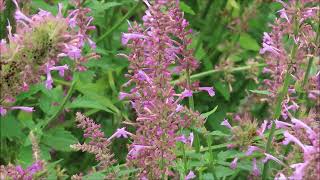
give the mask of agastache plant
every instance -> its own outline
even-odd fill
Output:
[[[57,71],[61,77],[65,77],[65,71],[72,70],[78,70],[82,71],[86,69],[83,64],[89,59],[99,57],[94,53],[83,55],[82,50],[86,41],[93,50],[95,45],[88,35],[88,31],[96,28],[90,24],[94,18],[87,16],[91,9],[81,7],[81,0],[75,1],[76,9],[69,12],[67,16],[63,18],[62,9],[62,4],[58,4],[58,12],[56,16],[47,11],[40,9],[38,13],[33,15],[27,15],[23,13],[19,6],[18,2],[14,0],[16,10],[14,15],[16,22],[16,33],[12,32],[12,27],[9,20],[7,26],[8,38],[0,40],[1,59],[0,63],[1,67],[1,77],[0,79],[1,93],[0,105],[1,115],[5,115],[8,110],[20,109],[29,112],[33,111],[32,107],[15,107],[11,105],[15,102],[15,97],[20,93],[24,91],[28,91],[30,85],[40,82],[42,74],[46,76],[45,87],[49,89],[53,88],[53,83],[52,72]],[[71,68],[66,64],[61,64],[60,61],[63,57],[67,57],[73,61]]]
[[[281,87],[285,79],[286,72],[290,73],[296,84],[288,86],[288,95],[282,103],[282,109],[281,114],[284,119],[288,118],[287,111],[295,112],[300,108],[298,104],[299,98],[299,94],[306,90],[307,99],[312,100],[319,98],[320,92],[316,82],[320,75],[316,73],[311,74],[310,69],[314,60],[319,61],[319,49],[318,45],[319,41],[319,33],[315,28],[319,22],[319,6],[315,1],[309,0],[290,1],[286,3],[280,0],[276,0],[284,7],[278,11],[279,17],[275,19],[273,25],[271,25],[273,31],[264,33],[262,47],[260,52],[265,57],[267,65],[262,71],[270,76],[270,79],[265,79],[264,84],[271,93],[270,96],[270,100],[274,101],[277,96],[278,91]],[[293,45],[289,45],[288,42],[292,42]],[[309,86],[311,88],[304,89]]]
[[[181,86],[180,93],[176,92],[175,88],[170,82],[172,78],[172,74],[178,72],[188,75],[198,67],[198,63],[192,55],[193,51],[189,47],[191,40],[191,35],[192,31],[188,27],[188,23],[183,14],[179,9],[179,1],[175,0],[169,0],[165,1],[161,0],[150,1],[144,0],[147,9],[142,19],[144,24],[140,25],[136,23],[129,27],[129,32],[122,35],[122,44],[131,49],[131,53],[127,57],[130,63],[129,68],[130,74],[126,75],[131,79],[123,87],[132,87],[129,93],[120,93],[120,99],[126,99],[130,101],[137,114],[136,122],[137,128],[132,144],[129,147],[129,152],[127,157],[128,165],[140,168],[139,177],[142,179],[156,179],[162,177],[175,176],[175,172],[171,168],[176,157],[173,152],[177,141],[192,143],[193,139],[192,140],[181,135],[179,130],[195,126],[200,126],[204,123],[199,113],[193,111],[180,104],[183,99],[192,96],[194,88],[188,82]],[[211,96],[215,95],[212,87],[197,88],[197,90],[207,91]]]

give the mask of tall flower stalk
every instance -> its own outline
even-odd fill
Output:
[[[198,113],[188,109],[180,104],[183,99],[192,96],[194,90],[202,90],[210,92],[210,95],[214,95],[213,89],[209,87],[202,89],[192,86],[189,78],[187,82],[180,84],[180,94],[170,82],[173,73],[183,73],[189,77],[191,72],[198,67],[198,63],[192,55],[193,51],[187,47],[191,44],[191,35],[192,31],[188,28],[188,23],[184,18],[183,14],[179,9],[179,1],[173,0],[164,1],[160,0],[150,1],[144,0],[148,8],[143,17],[143,25],[134,24],[130,26],[128,33],[123,33],[122,39],[122,43],[131,49],[131,53],[127,56],[130,63],[129,70],[130,74],[127,75],[130,79],[123,87],[131,87],[130,93],[120,93],[120,99],[129,99],[136,112],[137,116],[136,120],[137,128],[133,141],[129,148],[128,163],[141,169],[139,177],[151,179],[176,175],[171,167],[176,157],[173,152],[176,142],[181,140],[181,135],[179,130],[193,126],[202,126],[203,120]],[[192,99],[190,105],[192,106]]]
[[[285,3],[279,0],[277,2],[281,3],[284,8],[278,11],[280,18],[277,18],[272,26],[272,31],[269,33],[264,33],[263,42],[263,47],[260,51],[260,53],[265,55],[268,66],[264,68],[264,72],[270,75],[271,79],[266,79],[264,82],[265,84],[271,92],[271,99],[273,99],[275,103],[273,118],[275,120],[280,118],[287,119],[290,112],[296,112],[303,104],[299,103],[304,101],[299,98],[304,97],[298,94],[305,91],[308,95],[307,99],[311,100],[319,98],[320,93],[319,89],[312,89],[316,87],[316,83],[314,79],[317,79],[317,75],[309,76],[311,63],[310,58],[317,57],[316,54],[320,53],[317,45],[318,34],[313,27],[314,24],[319,24],[319,19],[317,15],[319,11],[319,6],[310,1],[304,0],[292,1]],[[266,153],[270,153],[274,133],[276,126],[276,122],[273,120],[266,147]],[[268,171],[269,167],[268,163],[266,163],[263,170],[262,178],[266,179],[269,173]],[[309,83],[310,89],[304,89],[309,78]],[[288,47],[287,42],[292,42],[293,45]],[[292,86],[292,80],[299,82]],[[306,68],[304,68],[304,64],[309,64]]]

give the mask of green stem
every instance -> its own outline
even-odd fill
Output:
[[[191,84],[190,71],[188,68],[186,72],[187,83],[188,89],[191,90]],[[193,96],[190,96],[189,99],[189,107],[192,111],[194,108],[194,101]]]
[[[274,114],[273,118],[272,125],[268,139],[265,150],[266,150],[266,153],[269,153],[271,149],[272,141],[274,135],[275,129],[275,120],[279,118],[281,114],[282,104],[284,98],[288,91],[289,86],[291,78],[291,75],[289,71],[290,69],[290,67],[289,67],[285,75],[284,85],[279,93],[276,103]],[[267,179],[269,167],[269,162],[266,162],[263,168],[263,170],[262,179],[265,180]]]
[[[107,31],[101,36],[100,37],[96,42],[97,43],[98,43],[108,36],[109,35],[115,30],[122,25],[125,20],[128,19],[129,15],[130,17],[132,13],[139,7],[140,3],[140,1],[126,13],[120,21]]]
[[[310,57],[308,63],[307,69],[305,73],[304,79],[302,84],[302,88],[303,90],[308,80],[312,64],[313,64],[313,57]]]
[[[267,65],[265,64],[259,64],[255,65],[251,65],[238,67],[227,69],[216,69],[203,72],[196,74],[190,76],[190,80],[193,80],[200,79],[207,76],[218,73],[226,71],[231,73],[234,72],[238,72],[248,70],[254,67],[263,67]],[[185,80],[182,78],[183,79],[178,79],[174,81],[171,82],[171,84],[176,84],[181,82]]]
[[[45,121],[43,127],[46,128],[47,128],[50,122],[51,122],[58,117],[59,114],[63,111],[64,107],[68,101],[71,97],[71,96],[74,91],[77,80],[77,78],[75,78],[72,83],[68,91],[66,96],[64,98],[57,111],[50,117]]]

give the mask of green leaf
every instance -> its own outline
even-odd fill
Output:
[[[105,175],[103,173],[99,172],[94,172],[96,173],[89,174],[83,177],[84,180],[91,180],[104,179]]]
[[[103,105],[101,103],[91,99],[87,97],[80,97],[78,98],[66,106],[68,108],[88,108],[99,109],[110,113],[114,113],[112,111]]]
[[[229,101],[230,97],[230,94],[229,89],[227,85],[222,83],[218,81],[214,83],[214,86],[217,91],[222,94],[222,95],[225,99],[225,100]]]
[[[271,94],[271,92],[266,90],[249,90],[250,92],[258,94],[269,95]]]
[[[180,2],[180,8],[183,12],[193,15],[195,15],[195,13],[190,6],[189,6],[183,2]]]
[[[71,151],[70,145],[78,143],[78,141],[76,137],[71,134],[72,133],[61,128],[54,128],[56,129],[52,129],[46,133],[42,136],[41,142],[53,148],[54,149],[62,151]]]
[[[216,112],[216,111],[218,107],[217,105],[215,108],[208,112],[200,114],[204,117],[207,118],[212,114],[215,112]]]
[[[255,39],[250,36],[249,34],[243,33],[240,36],[239,43],[241,47],[247,50],[258,51],[259,51],[260,47]]]
[[[225,137],[230,135],[224,133],[220,131],[213,131],[209,133],[209,135],[216,136],[220,136]]]
[[[229,167],[220,166],[216,166],[215,169],[216,175],[219,179],[220,178],[224,177],[229,176],[236,172],[237,171],[233,171],[235,170],[229,168]]]
[[[7,115],[3,117],[1,115],[0,120],[0,131],[1,129],[0,137],[3,138],[5,137],[10,138],[17,138],[22,139],[26,137],[23,133],[22,130],[21,124],[12,116],[8,114]]]

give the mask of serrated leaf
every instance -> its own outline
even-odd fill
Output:
[[[3,138],[17,138],[22,139],[26,137],[23,133],[22,130],[21,124],[11,115],[7,114],[6,116],[0,116],[0,131],[1,129],[0,137]]]
[[[216,107],[211,110],[211,111],[204,113],[201,114],[203,117],[208,118],[212,113],[213,115],[214,111],[215,113],[218,107],[217,105]]]
[[[255,51],[259,51],[260,47],[255,39],[250,36],[249,34],[243,33],[240,36],[239,43],[242,48],[249,50]]]
[[[258,94],[269,95],[272,93],[266,90],[249,90],[250,92]]]
[[[78,141],[76,137],[71,134],[72,133],[61,128],[54,128],[56,129],[52,129],[46,133],[42,136],[41,142],[53,148],[54,149],[62,151],[71,151],[70,145],[78,143]]]
[[[183,12],[193,15],[195,15],[195,13],[190,6],[189,6],[185,3],[184,2],[180,2],[180,8]]]

